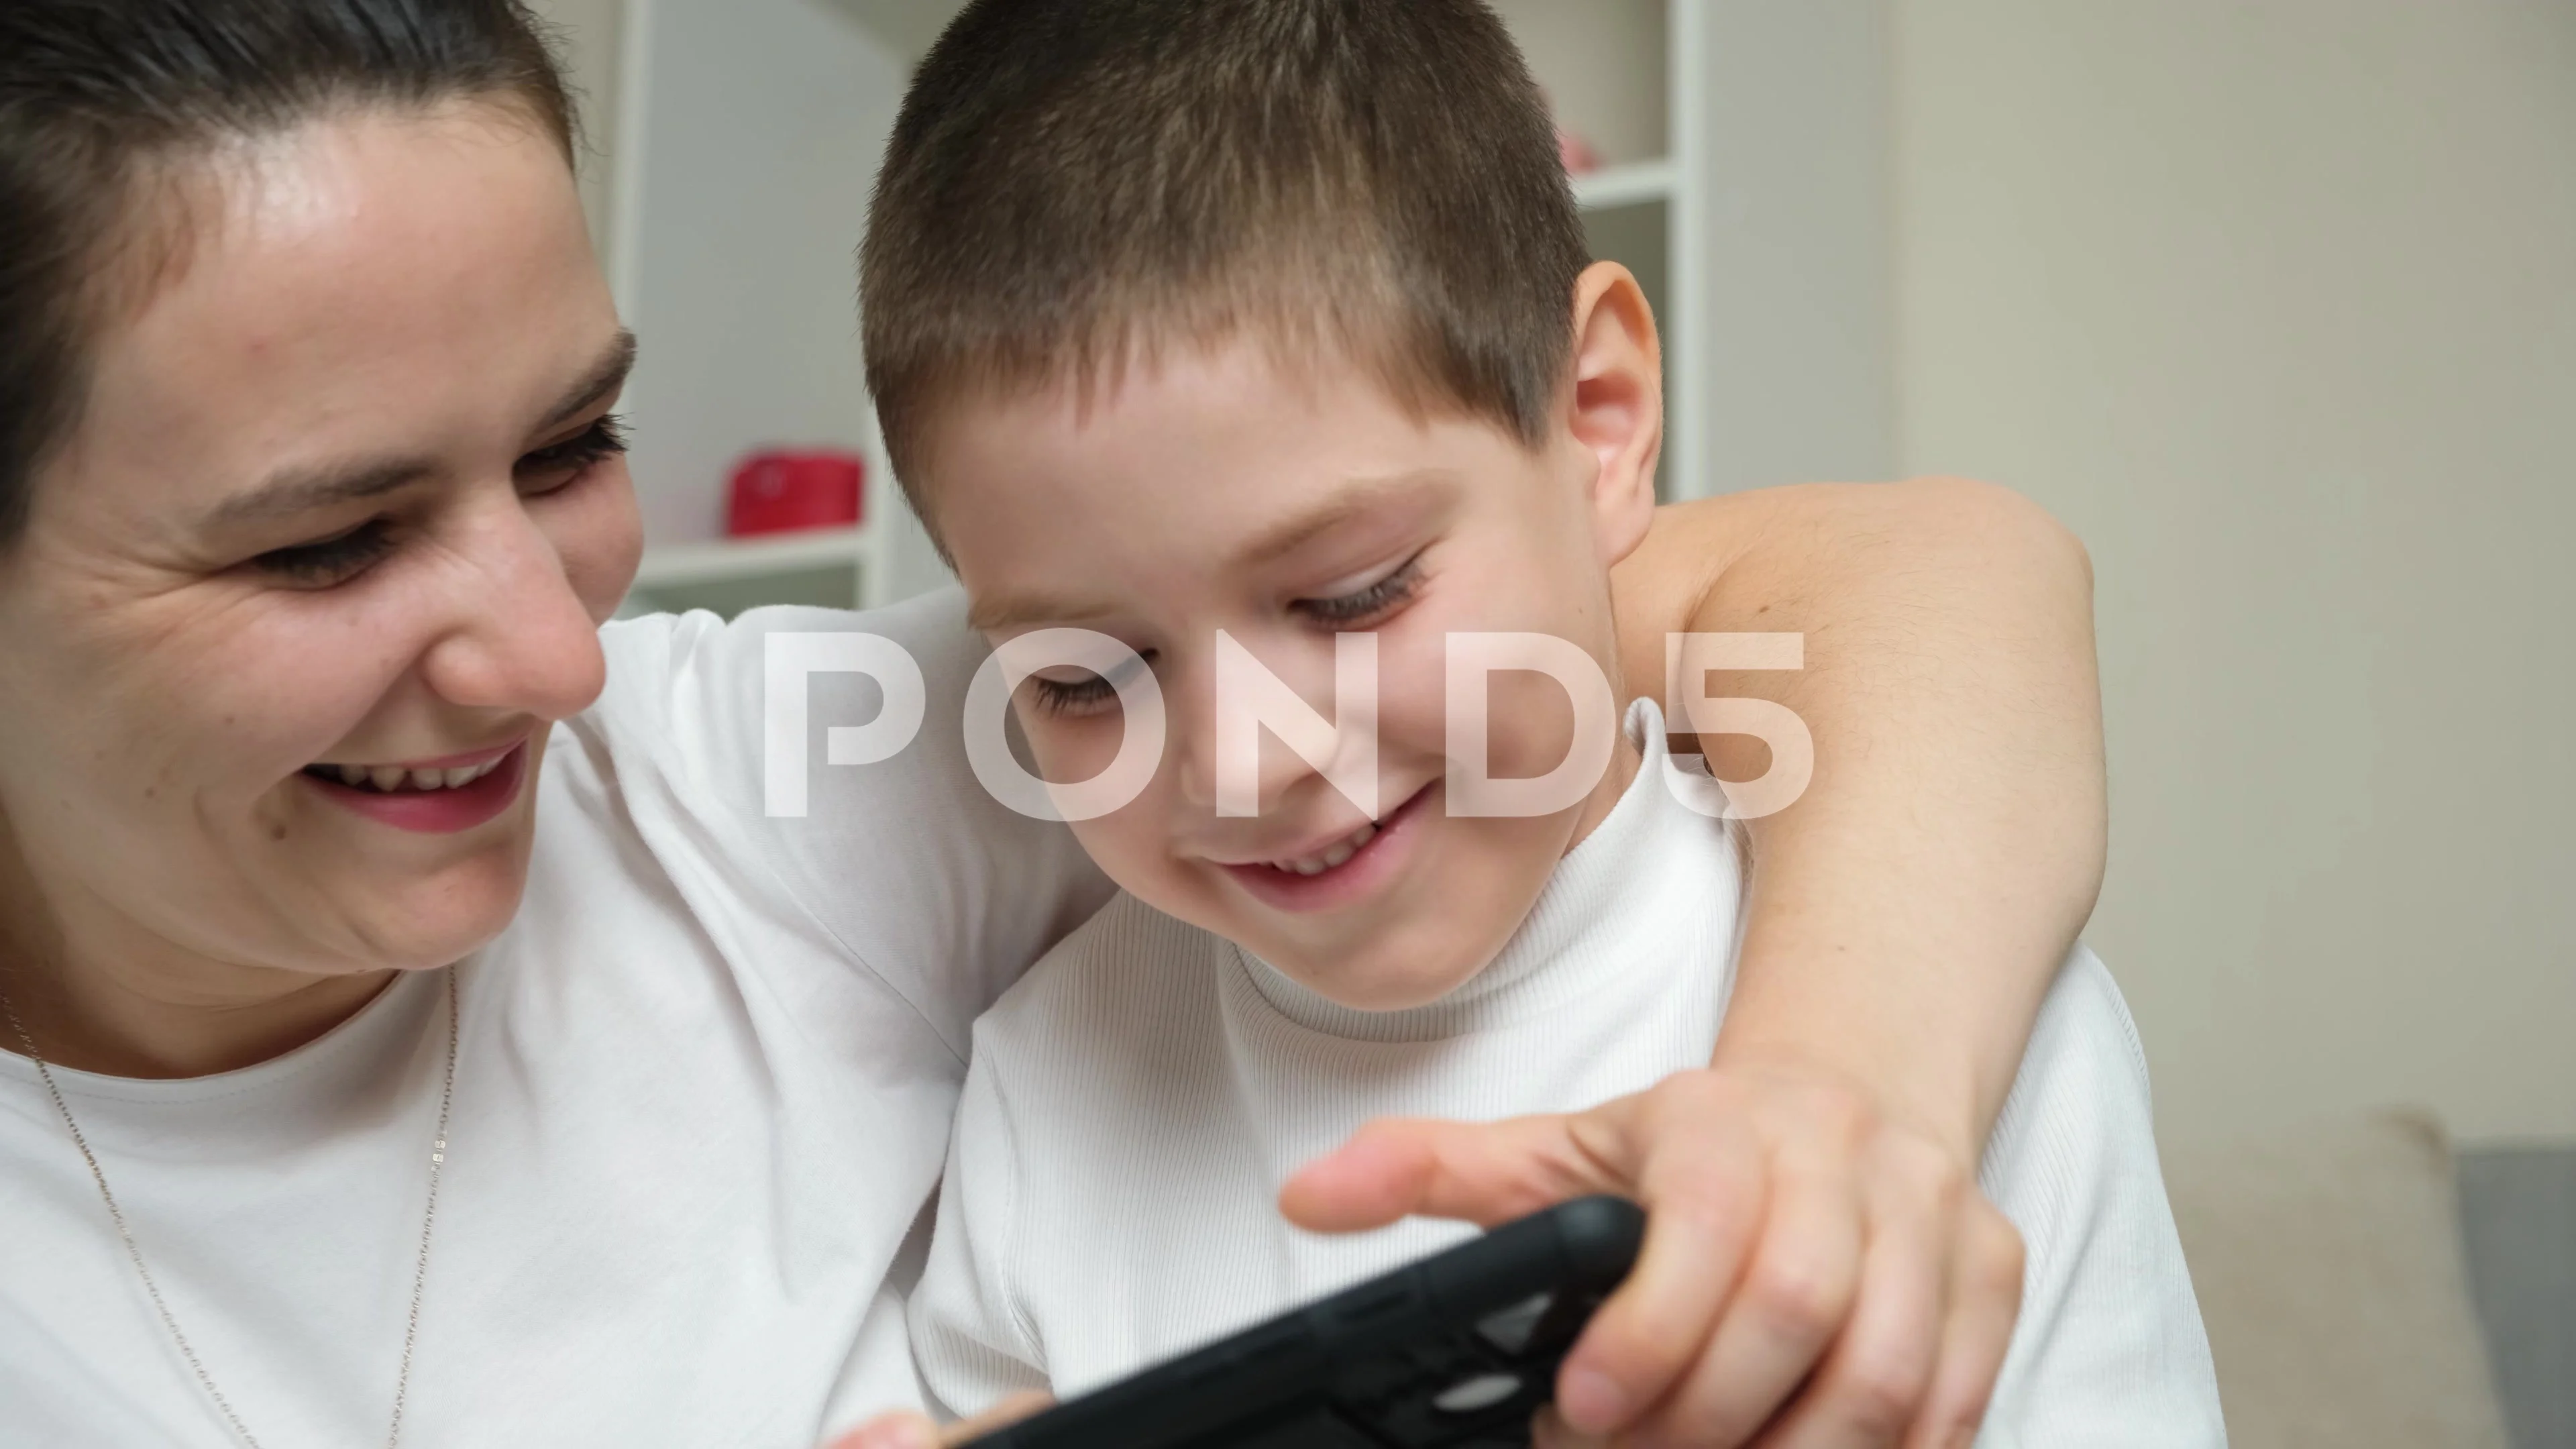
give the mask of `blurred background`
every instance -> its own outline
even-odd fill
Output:
[[[2031,495],[2083,536],[2095,565],[2115,815],[2110,879],[2089,934],[2132,1001],[2155,1082],[2161,1135],[2240,1444],[2576,1444],[2576,1154],[2576,867],[2576,195],[2576,0],[1504,0],[1563,127],[1597,250],[1640,273],[1665,325],[1674,431],[1661,484],[1670,498],[1801,480],[1970,473]],[[652,551],[633,607],[890,601],[945,578],[887,480],[861,383],[851,262],[877,157],[910,66],[957,6],[944,0],[546,0],[572,41],[593,134],[585,192],[625,315],[647,343],[630,397]],[[820,448],[864,462],[865,507],[856,524],[728,538],[726,480],[748,454]]]

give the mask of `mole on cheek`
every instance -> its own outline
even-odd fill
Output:
[[[288,827],[282,823],[271,827],[271,839],[275,842],[283,842],[288,838],[289,832]]]

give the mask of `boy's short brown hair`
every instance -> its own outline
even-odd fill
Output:
[[[1568,308],[1588,251],[1543,100],[1500,20],[1479,0],[973,0],[927,55],[905,100],[876,186],[860,275],[867,374],[898,474],[913,488],[925,418],[943,400],[1067,382],[1088,391],[1171,343],[1207,343],[1251,328],[1269,345],[1311,360],[1331,349],[1372,367],[1408,406],[1461,408],[1537,445],[1572,353]]]

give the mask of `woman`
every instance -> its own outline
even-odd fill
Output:
[[[640,538],[611,409],[632,354],[594,262],[571,185],[571,115],[550,60],[512,0],[20,0],[0,10],[0,1037],[0,1430],[9,1444],[806,1443],[912,1391],[895,1304],[907,1237],[936,1175],[971,1016],[1104,893],[1066,834],[1005,812],[972,786],[953,711],[979,655],[945,596],[865,618],[797,611],[600,627],[633,576]],[[1627,1422],[1730,1443],[1795,1394],[1790,1434],[1886,1445],[1970,1423],[2010,1326],[2017,1250],[1966,1178],[2047,975],[2088,907],[2100,860],[2099,775],[2080,555],[2032,512],[1988,490],[1956,485],[1756,497],[1669,518],[1621,588],[1638,638],[1669,628],[1803,628],[1817,669],[1726,691],[1774,694],[1808,718],[1823,757],[1805,805],[1766,824],[1738,999],[1715,1067],[1574,1121],[1379,1131],[1299,1181],[1290,1204],[1310,1224],[1351,1228],[1414,1209],[1487,1217],[1596,1185],[1641,1195],[1663,1225],[1643,1271],[1583,1352]],[[934,713],[908,752],[870,769],[817,768],[804,820],[761,811],[762,658],[770,634],[856,627],[897,639],[923,664]],[[874,706],[824,680],[816,712],[855,721]],[[1881,824],[1938,818],[1943,836],[1892,846]]]

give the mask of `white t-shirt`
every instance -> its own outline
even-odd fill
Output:
[[[925,1379],[941,1404],[969,1412],[1016,1388],[1073,1393],[1456,1241],[1472,1230],[1423,1220],[1344,1239],[1301,1235],[1278,1222],[1274,1196],[1283,1177],[1379,1114],[1485,1119],[1590,1106],[1709,1060],[1733,974],[1739,865],[1727,830],[1680,800],[1712,801],[1712,782],[1668,761],[1660,714],[1640,701],[1627,722],[1646,764],[1610,816],[1563,861],[1518,932],[1485,971],[1436,1004],[1375,1014],[1336,1006],[1228,942],[1122,895],[1053,951],[976,1026],[974,1052],[928,1262],[909,1315]],[[2061,968],[1982,1166],[1981,1185],[2024,1234],[2028,1252],[2022,1313],[1980,1444],[2003,1446],[2223,1446],[2214,1372],[2157,1167],[2144,1064],[2125,1007],[2102,964],[2080,947]]]
[[[729,627],[704,614],[610,625],[608,693],[549,740],[527,901],[506,934],[457,968],[462,1004],[454,1106],[402,1441],[407,1445],[811,1446],[855,1417],[917,1394],[888,1275],[937,1178],[974,1015],[1109,892],[1065,830],[1007,813],[973,783],[957,714],[982,649],[951,592],[871,615],[765,609]],[[263,1449],[376,1444],[385,1436],[415,1259],[447,1033],[442,972],[403,979],[325,1039],[255,1068],[197,1080],[142,1081],[55,1072],[182,1330]],[[154,1314],[31,1062],[0,1052],[0,1443],[14,1448],[236,1445]],[[911,748],[878,766],[828,768],[822,730],[872,718],[876,687],[854,675],[814,678],[807,819],[766,818],[760,748],[764,636],[850,629],[893,637],[924,666],[930,713]]]

